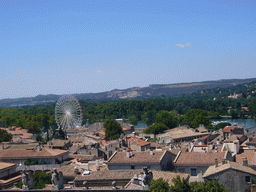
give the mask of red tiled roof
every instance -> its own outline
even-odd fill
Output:
[[[150,142],[142,140],[143,139],[129,138],[127,141],[127,143],[129,143],[133,141],[137,144],[141,146],[150,145]]]
[[[181,153],[178,158],[175,164],[178,165],[213,165],[215,162],[216,157],[217,158],[219,163],[220,162],[225,158],[225,153],[227,152],[220,152],[216,153],[210,152],[202,153],[204,152],[181,152]]]
[[[221,130],[224,131],[222,132],[229,133],[231,129],[232,130],[233,130],[237,127],[235,126],[227,126]]]
[[[19,158],[23,159],[34,158],[50,158],[55,157],[61,155],[65,155],[66,152],[68,155],[68,151],[64,150],[54,149],[53,150],[48,148],[42,148],[42,150],[38,151],[37,150],[37,149],[16,149],[7,149],[1,150],[0,157],[0,159],[12,159]]]
[[[248,165],[255,165],[255,160],[254,156],[255,150],[244,150],[244,152],[240,154],[239,153],[236,157],[236,161],[237,163],[242,164],[242,158],[246,157],[248,161]]]
[[[110,142],[106,140],[101,140],[98,142],[104,146],[106,146],[110,144]]]
[[[118,163],[116,164],[123,163],[157,163],[161,161],[161,157],[168,151],[154,151],[154,155],[150,155],[150,151],[143,151],[141,152],[133,151],[129,153],[132,153],[133,155],[129,158],[127,158],[127,152],[116,152],[108,162],[107,162],[108,164],[113,163]]]
[[[204,141],[205,140],[210,136],[208,135],[204,136],[201,137],[197,139],[200,141]]]
[[[0,162],[0,170],[13,167],[14,166],[16,166],[16,164],[14,163]]]

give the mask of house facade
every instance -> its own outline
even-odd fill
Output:
[[[223,162],[219,164],[216,160],[216,164],[209,167],[203,176],[204,180],[217,180],[217,181],[225,186],[226,190],[234,192],[243,192],[251,187],[252,181],[256,179],[256,171],[251,168],[247,166],[247,159],[244,159],[244,161],[242,165],[236,162],[224,161]]]

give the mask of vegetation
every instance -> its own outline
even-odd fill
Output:
[[[181,192],[227,192],[227,191],[224,186],[225,185],[220,184],[218,181],[214,180],[202,182],[196,182],[188,183],[183,177],[181,180],[180,176],[175,177],[177,178],[172,179],[173,185],[171,186],[169,186],[167,181],[165,181],[161,178],[157,180],[152,180],[150,184],[149,191],[160,191]]]
[[[175,184],[171,186],[170,189],[171,192],[192,192],[191,188],[188,182],[183,178],[181,180],[180,176],[175,177],[177,178],[172,179],[172,182]]]
[[[106,140],[111,140],[118,139],[123,132],[122,128],[120,124],[114,120],[106,120],[103,125],[105,129],[105,132]]]
[[[214,126],[213,128],[216,130],[218,130],[227,126],[230,126],[231,124],[227,122],[225,123],[219,123],[219,124]]]
[[[43,160],[35,160],[27,159],[24,163],[24,165],[40,165],[47,164],[47,162]]]
[[[51,184],[51,173],[39,172],[37,172],[33,174],[34,188],[35,189],[41,189],[45,188],[46,183],[47,184]],[[17,183],[17,187],[20,188],[22,188],[22,181],[21,181]]]
[[[217,118],[223,116],[230,116],[233,118],[256,118],[256,82],[252,82],[224,88],[214,88],[195,92],[189,95],[185,95],[170,97],[161,96],[161,97],[144,98],[121,100],[107,100],[101,101],[92,100],[80,101],[83,111],[83,124],[85,124],[88,118],[89,124],[99,121],[109,120],[119,118],[129,119],[131,123],[135,124],[139,121],[144,121],[147,125],[151,125],[159,123],[166,125],[170,129],[178,125],[184,125],[188,124],[195,129],[199,124],[203,124],[208,128],[213,128],[210,123],[210,118]],[[44,142],[52,138],[66,138],[63,130],[57,129],[54,112],[54,106],[28,106],[30,107],[12,108],[0,108],[0,122],[4,122],[4,127],[16,126],[24,128],[30,132],[36,134],[45,133],[46,137]],[[241,97],[236,99],[228,98],[228,96],[235,93],[241,93]],[[162,132],[163,126],[159,131],[155,131],[160,129],[153,125],[152,132]],[[214,127],[214,129],[218,129],[220,127]],[[38,136],[38,140],[43,139]]]
[[[165,124],[161,123],[157,123],[153,125],[151,125],[146,129],[145,129],[144,133],[150,134],[152,133],[156,135],[160,133],[163,133],[164,131],[169,129]]]
[[[161,179],[153,180],[150,182],[149,191],[152,192],[165,192],[170,190],[170,187],[167,181],[163,180],[163,178],[159,178]]]
[[[175,128],[177,125],[177,114],[174,112],[170,112],[170,113],[166,110],[163,110],[159,111],[156,115],[156,117],[155,122],[157,123],[166,125],[169,129],[171,128]]]
[[[0,129],[0,142],[6,142],[11,141],[12,137],[12,134],[9,134],[7,131]]]
[[[227,191],[224,186],[225,185],[220,184],[219,182],[215,180],[210,180],[212,181],[200,182],[194,182],[190,183],[191,188],[193,192],[227,192]]]

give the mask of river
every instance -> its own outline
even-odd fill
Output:
[[[234,119],[236,120],[230,119],[213,119],[210,121],[226,121],[232,124],[236,123],[240,125],[242,125],[246,128],[248,129],[250,128],[254,128],[256,127],[256,123],[254,119]],[[146,128],[148,127],[147,124],[146,125],[143,121],[139,121],[137,125],[136,124],[135,128]]]

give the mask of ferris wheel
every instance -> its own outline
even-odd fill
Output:
[[[67,95],[59,98],[56,104],[55,109],[55,117],[58,128],[61,128],[62,130],[71,129],[79,127],[81,127],[82,121],[82,110],[80,104],[76,98],[72,95]]]

